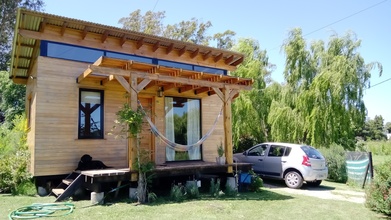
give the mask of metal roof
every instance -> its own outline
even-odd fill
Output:
[[[242,62],[244,58],[243,54],[231,51],[175,40],[119,28],[90,22],[49,14],[23,9],[18,9],[17,18],[15,29],[11,62],[11,78],[27,78],[32,68],[34,59],[39,55],[39,49],[40,39],[33,37],[27,38],[22,36],[19,32],[24,30],[33,32],[39,35],[44,29],[46,25],[61,27],[64,31],[69,29],[78,31],[81,33],[92,33],[101,35],[102,39],[108,37],[117,38],[123,41],[130,41],[149,46],[153,45],[160,48],[165,48],[168,54],[172,51],[180,51],[194,54],[194,56],[202,56],[204,60],[209,58],[213,58],[215,63],[223,60],[227,68],[225,69],[234,68]]]

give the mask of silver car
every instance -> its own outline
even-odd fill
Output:
[[[242,153],[238,153],[234,154],[234,162],[252,163],[253,171],[264,177],[269,177],[279,179],[284,179],[286,184],[289,188],[293,188],[297,189],[302,187],[304,181],[310,186],[319,186],[323,180],[327,178],[328,174],[328,170],[325,159],[320,152],[311,146],[287,143],[277,143],[272,142],[268,143],[262,143],[254,146]]]

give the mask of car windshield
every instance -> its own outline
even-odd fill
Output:
[[[310,146],[301,146],[301,148],[306,154],[309,158],[316,159],[324,159],[324,158],[320,152],[314,148]]]

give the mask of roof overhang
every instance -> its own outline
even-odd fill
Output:
[[[204,93],[211,95],[216,93],[219,89],[240,90],[251,90],[253,81],[252,79],[223,75],[186,70],[175,68],[143,63],[129,60],[117,59],[105,57],[101,57],[93,64],[88,66],[86,70],[78,76],[76,80],[78,83],[82,83],[85,79],[90,78],[100,81],[102,85],[113,80],[117,80],[129,93],[131,89],[129,86],[130,77],[134,76],[138,78],[136,92],[153,87],[158,88],[162,91],[166,91],[175,90],[175,92],[182,93],[192,91],[192,94],[197,95]]]
[[[119,52],[150,57],[158,57],[162,59],[200,65],[233,71],[244,60],[244,55],[240,53],[170,39],[146,34],[123,29],[70,18],[63,17],[24,9],[18,9],[13,45],[10,71],[11,77],[16,83],[25,83],[31,71],[35,58],[39,55],[40,41],[45,40],[114,51]]]

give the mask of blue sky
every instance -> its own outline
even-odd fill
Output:
[[[166,18],[163,20],[164,24],[173,24],[185,20],[189,20],[194,17],[204,22],[211,21],[214,26],[208,31],[211,35],[218,32],[222,32],[229,29],[236,32],[236,38],[252,38],[258,40],[261,48],[267,50],[269,61],[277,66],[276,70],[272,73],[272,78],[281,82],[285,56],[279,49],[286,38],[288,33],[292,28],[300,27],[307,41],[320,40],[327,42],[331,35],[344,36],[347,31],[353,31],[362,42],[359,51],[366,63],[374,61],[382,63],[383,67],[383,74],[380,78],[376,70],[372,72],[371,82],[372,88],[365,90],[364,100],[368,111],[368,117],[373,118],[377,115],[382,115],[385,122],[391,122],[391,100],[389,96],[391,92],[391,80],[385,81],[391,78],[391,29],[389,21],[391,21],[391,0],[376,0],[372,1],[364,0],[300,0],[296,1],[286,0],[263,1],[259,0],[224,1],[218,0],[177,1],[171,0],[113,0],[109,1],[89,0],[45,0],[45,12],[62,16],[118,27],[118,20],[123,17],[127,17],[133,11],[140,9],[142,14],[149,10],[154,11],[165,11]]]

